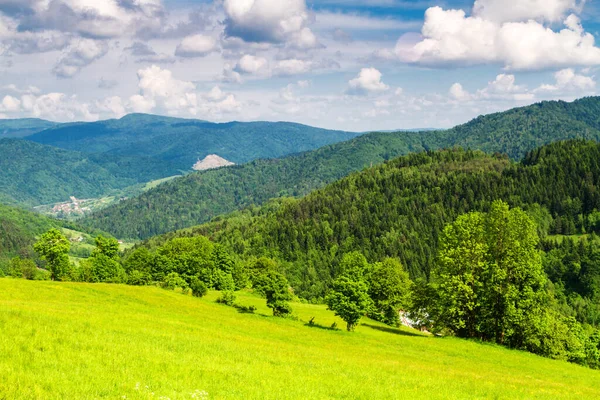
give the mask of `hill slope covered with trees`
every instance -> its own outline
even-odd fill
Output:
[[[478,151],[452,150],[412,154],[350,176],[313,193],[300,200],[286,198],[271,202],[267,205],[235,213],[227,217],[219,217],[209,224],[153,238],[145,243],[151,248],[175,236],[206,235],[229,248],[243,259],[264,256],[276,258],[285,265],[288,278],[298,294],[307,298],[321,298],[336,275],[341,257],[348,252],[360,251],[371,261],[380,261],[389,256],[401,260],[414,279],[428,277],[437,253],[438,240],[442,229],[459,215],[475,210],[486,211],[493,200],[503,199],[511,205],[524,207],[539,223],[542,236],[551,233],[564,233],[562,225],[572,226],[573,233],[597,229],[584,222],[600,208],[600,191],[597,186],[600,176],[600,144],[583,141],[570,141],[556,143],[530,152],[522,162],[514,163],[502,155],[491,156]]]
[[[115,190],[156,179],[181,173],[168,162],[144,157],[126,157],[86,154],[57,148],[17,139],[0,139],[0,200],[6,203],[22,204],[28,206],[53,203],[66,200],[71,196],[82,198],[97,197],[105,195]]]
[[[39,119],[29,118],[22,119],[10,119],[0,120],[0,138],[19,138],[29,136],[60,125],[60,124]]]
[[[261,160],[241,166],[191,174],[158,187],[137,197],[108,208],[88,217],[84,222],[125,238],[144,238],[205,222],[218,215],[253,205],[259,205],[272,198],[284,196],[303,196],[354,171],[409,153],[457,146],[507,154],[514,159],[519,159],[536,147],[559,140],[577,138],[600,140],[600,98],[587,98],[572,103],[558,102],[547,102],[482,117],[447,131],[425,132],[373,133],[307,153],[276,160]]]
[[[140,114],[131,114],[120,119],[86,123],[65,124],[28,137],[28,140],[65,149],[91,153],[103,153],[125,156],[147,156],[167,160],[183,170],[190,170],[197,161],[211,154],[215,154],[237,164],[248,162],[260,158],[274,158],[317,148],[356,137],[360,133],[354,133],[326,130],[293,123],[250,122],[211,123],[205,121],[174,118]]]

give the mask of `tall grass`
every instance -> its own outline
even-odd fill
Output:
[[[156,288],[43,282],[0,279],[0,399],[328,399],[391,399],[414,398],[443,399],[483,398],[499,399],[570,398],[600,398],[600,372],[516,351],[449,338],[432,338],[413,331],[392,329],[368,320],[353,333],[329,329],[333,323],[345,325],[322,306],[293,304],[298,320],[271,318],[263,300],[248,293],[238,293],[238,304],[258,306],[255,315],[214,303],[219,293],[211,292],[206,298],[200,299]],[[314,316],[314,325],[307,323]]]

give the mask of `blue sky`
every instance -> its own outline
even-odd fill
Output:
[[[545,100],[569,100],[597,94],[596,76],[600,62],[598,42],[600,27],[600,5],[594,0],[236,0],[195,1],[181,0],[0,0],[0,118],[36,117],[61,121],[117,118],[134,111],[218,121],[243,120],[288,120],[322,127],[360,131],[454,126],[477,116]]]

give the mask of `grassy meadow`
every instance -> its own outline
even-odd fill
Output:
[[[526,353],[450,338],[436,338],[406,329],[392,329],[366,319],[355,333],[328,329],[335,321],[341,329],[346,325],[323,306],[293,303],[298,320],[272,318],[263,300],[247,292],[238,293],[238,304],[258,306],[256,314],[241,314],[237,309],[214,303],[219,293],[211,292],[203,300],[157,288],[114,285],[61,283],[0,279],[0,399],[339,399],[400,399],[404,398],[457,399],[475,398],[488,399],[588,399],[600,397],[600,372]],[[307,323],[313,316],[316,326]]]

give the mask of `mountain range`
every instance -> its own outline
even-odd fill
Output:
[[[582,99],[572,103],[560,102],[545,102],[477,118],[469,123],[444,131],[376,133],[367,134],[354,139],[301,154],[273,160],[259,160],[243,165],[190,174],[159,186],[139,196],[111,206],[85,218],[82,223],[102,229],[124,238],[143,238],[203,223],[219,215],[254,205],[260,205],[271,198],[286,196],[301,197],[355,171],[410,153],[458,146],[492,153],[496,152],[506,154],[518,161],[530,150],[555,141],[576,138],[600,141],[600,97]]]

